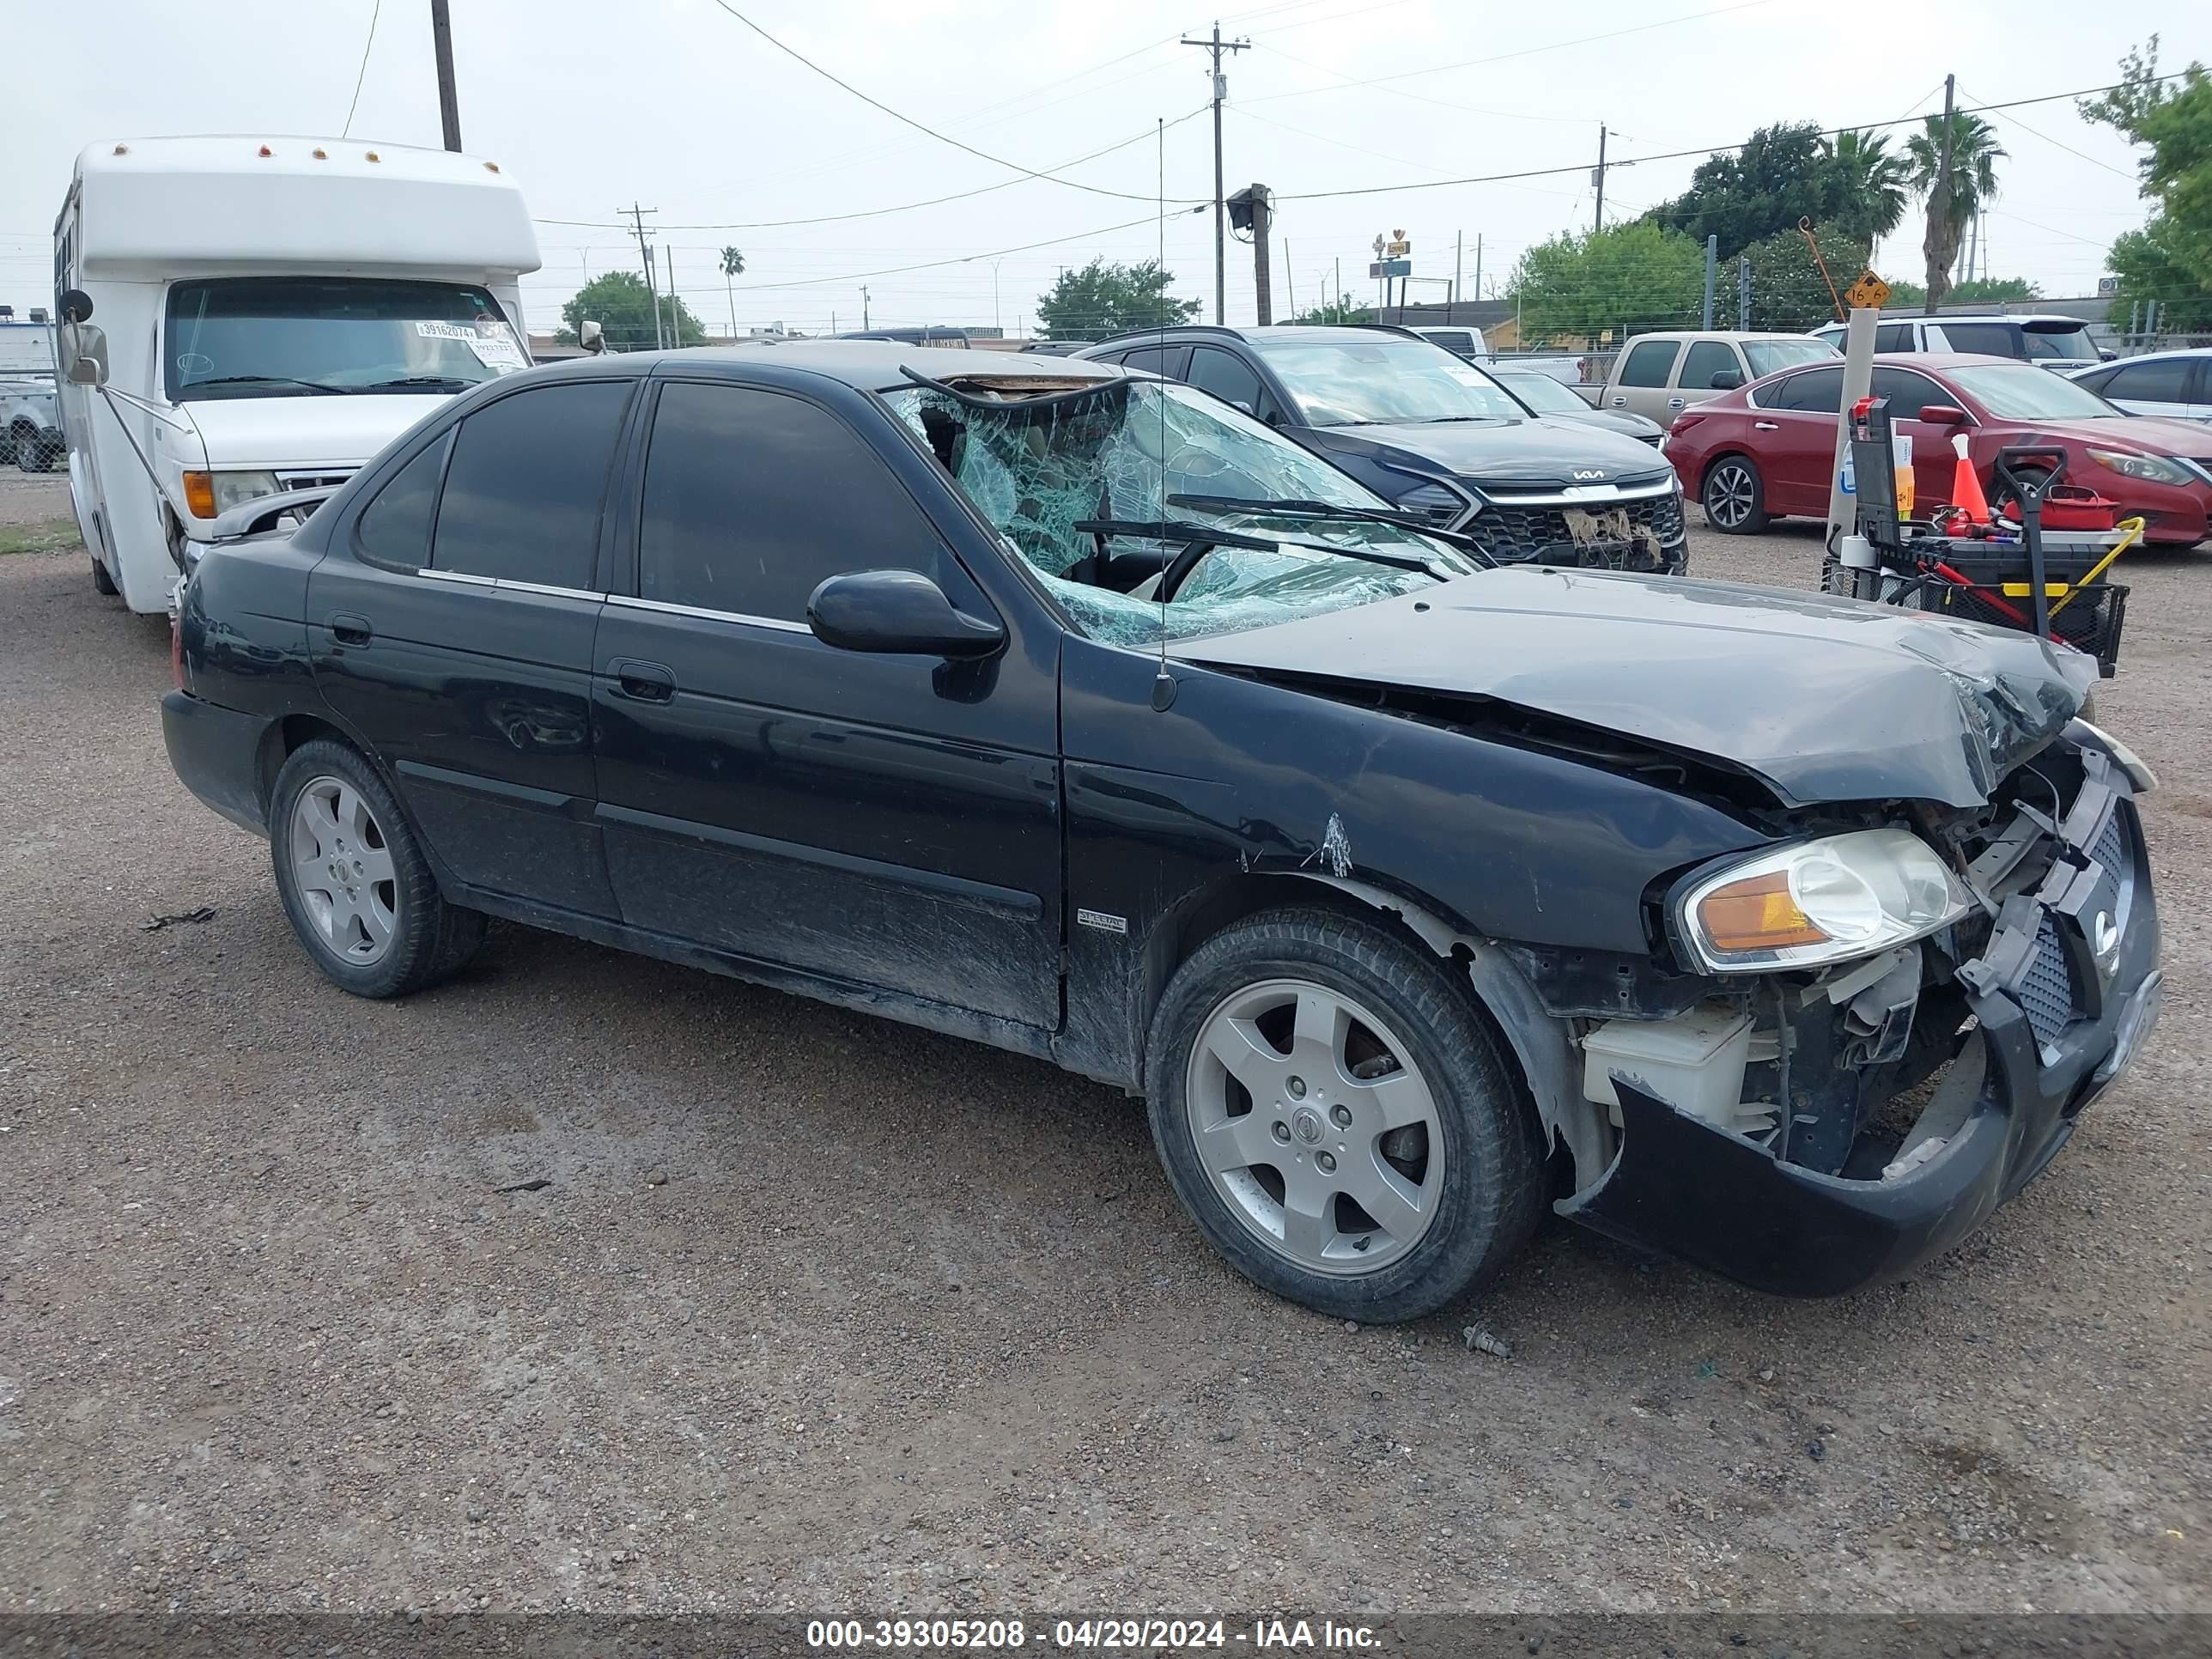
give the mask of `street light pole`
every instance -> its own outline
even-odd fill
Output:
[[[1225,232],[1221,112],[1225,92],[1225,81],[1221,70],[1222,52],[1249,49],[1249,41],[1224,42],[1217,20],[1209,40],[1182,39],[1180,44],[1207,49],[1211,55],[1211,82],[1214,163],[1213,215],[1214,218],[1216,295],[1215,321],[1218,325],[1225,324]]]

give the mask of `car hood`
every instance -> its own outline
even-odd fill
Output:
[[[2066,421],[2041,421],[2031,423],[2038,434],[2055,435],[2087,445],[2126,452],[2159,455],[2175,454],[2201,460],[2212,460],[2212,437],[2199,422],[2155,416],[2126,416]]]
[[[1904,797],[1967,808],[1984,803],[2002,777],[2074,718],[2098,674],[2093,658],[2019,633],[1855,601],[1729,583],[1537,567],[1504,567],[1389,600],[1222,637],[1183,641],[1176,653],[1194,662],[1260,674],[1366,682],[1496,702],[1717,761],[1755,775],[1789,805]]]
[[[1477,422],[1412,422],[1311,428],[1317,448],[1391,465],[1454,474],[1479,484],[1526,486],[1657,481],[1671,476],[1668,466],[1649,445],[1627,436],[1570,421],[1553,422],[1531,418],[1503,418]]]
[[[1659,423],[1643,416],[1626,412],[1593,409],[1583,413],[1566,411],[1546,414],[1540,417],[1546,421],[1620,433],[1647,443],[1665,430]]]
[[[452,394],[418,395],[376,393],[199,399],[177,406],[200,433],[210,468],[279,469],[359,466],[420,419],[441,406]]]

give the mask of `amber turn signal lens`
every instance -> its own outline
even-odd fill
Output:
[[[1791,897],[1787,872],[1773,872],[1723,885],[1707,895],[1698,906],[1698,917],[1714,949],[1729,952],[1750,951],[1826,942],[1830,936],[1809,920]]]
[[[217,516],[212,474],[206,471],[186,471],[182,475],[185,499],[188,510],[195,518],[212,520]]]

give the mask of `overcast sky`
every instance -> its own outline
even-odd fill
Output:
[[[586,276],[638,263],[614,210],[641,201],[690,307],[718,331],[732,317],[716,252],[732,243],[747,257],[734,296],[738,325],[857,326],[866,284],[873,322],[1022,325],[1062,264],[1150,257],[1157,248],[1155,121],[1167,120],[1165,256],[1182,294],[1212,301],[1212,218],[1174,205],[1212,196],[1206,53],[1176,43],[1215,21],[1188,4],[1121,0],[729,0],[768,33],[878,100],[981,151],[1093,187],[1030,179],[904,126],[786,56],[711,0],[452,0],[465,147],[502,163],[544,221],[538,228],[545,268],[524,283],[532,325],[544,328]],[[1980,0],[1867,14],[1863,29],[1820,0],[1595,0],[1577,6],[1478,5],[1449,0],[1292,0],[1224,9],[1223,33],[1253,43],[1228,62],[1227,187],[1261,179],[1279,192],[1273,289],[1279,313],[1343,283],[1363,298],[1373,236],[1401,227],[1413,237],[1416,276],[1450,278],[1459,235],[1471,295],[1479,234],[1486,293],[1529,244],[1590,222],[1599,124],[1615,161],[1729,143],[1781,118],[1869,125],[1940,107],[1942,74],[1956,72],[1966,106],[2067,92],[2109,82],[2123,51],[2162,27],[2165,68],[2212,56],[2212,6]],[[353,137],[434,146],[440,142],[427,0],[83,0],[0,30],[14,57],[0,105],[0,299],[22,307],[49,297],[52,225],[76,152],[92,141],[194,131],[337,136],[360,84]],[[2142,222],[2129,148],[2062,100],[1992,116],[2008,153],[1988,228],[1992,275],[2028,276],[2051,297],[2092,292],[2112,236]],[[1696,161],[1645,161],[1607,174],[1607,221],[1680,191]],[[1251,249],[1230,243],[1229,320],[1253,319]],[[1878,262],[1891,277],[1921,276],[1911,220]],[[1426,182],[1565,167],[1551,175],[1480,185]],[[964,199],[896,213],[876,210],[1004,184]],[[864,214],[817,225],[765,222]]]

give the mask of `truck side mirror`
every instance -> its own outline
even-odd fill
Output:
[[[94,313],[94,305],[90,296],[82,290],[72,289],[63,291],[57,298],[61,319],[66,323],[80,324],[89,321]]]
[[[88,323],[70,322],[63,329],[63,341],[67,356],[66,379],[70,385],[95,387],[104,386],[109,378],[108,350],[103,330]]]
[[[580,344],[586,352],[594,355],[604,353],[605,346],[602,325],[597,320],[583,319],[578,325],[578,337]]]
[[[1743,375],[1738,371],[1724,370],[1712,374],[1708,381],[1709,389],[1722,391],[1730,391],[1739,388],[1745,383]]]

